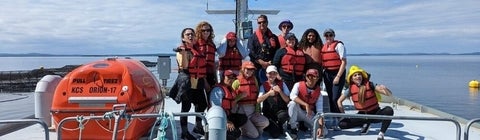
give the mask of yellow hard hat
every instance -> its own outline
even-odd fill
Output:
[[[352,65],[349,70],[348,73],[346,80],[347,84],[351,83],[350,82],[351,76],[355,73],[360,72],[362,75],[364,79],[368,79],[368,77],[367,72],[358,66],[356,65]]]

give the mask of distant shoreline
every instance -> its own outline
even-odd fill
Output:
[[[18,54],[4,53],[0,53],[0,57],[110,57],[114,56],[125,57],[129,57],[144,56],[142,57],[149,56],[175,56],[175,54],[173,53],[167,53],[147,54],[117,54],[97,55],[86,55],[76,54],[68,55],[60,54],[62,55],[56,54],[48,54],[36,53]],[[346,54],[349,56],[399,56],[420,55],[480,55],[480,52],[474,52],[470,53],[458,53],[454,54],[450,53],[373,53],[353,54]]]

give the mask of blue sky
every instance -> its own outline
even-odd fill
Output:
[[[194,27],[199,22],[204,20],[209,22],[213,25],[216,35],[215,42],[219,42],[227,32],[234,31],[233,15],[209,15],[205,13],[207,6],[207,0],[185,0],[177,1],[155,0],[88,0],[0,0],[0,53],[29,53],[72,54],[131,54],[154,53],[170,53],[172,49],[178,45],[181,30],[186,27]],[[349,0],[341,0],[337,1],[329,0],[249,0],[249,9],[281,10],[278,15],[269,15],[269,26],[275,34],[280,32],[277,27],[278,23],[284,19],[290,19],[294,24],[293,31],[299,38],[307,28],[314,28],[321,32],[326,28],[333,28],[337,33],[336,39],[344,41],[348,54],[371,53],[457,53],[480,52],[480,0],[371,0],[367,1]],[[215,10],[234,9],[234,0],[208,0],[209,9]],[[258,15],[250,15],[249,19],[255,22]]]

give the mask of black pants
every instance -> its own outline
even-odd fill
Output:
[[[195,112],[204,112],[207,107],[207,101],[206,94],[202,85],[204,84],[203,79],[199,79],[198,83],[199,87],[196,89],[189,89],[187,93],[186,94],[182,96],[182,102],[181,112],[189,112],[191,108],[191,104],[195,105],[194,106]],[[187,117],[180,117],[180,122],[182,130],[182,132],[188,132],[188,130],[187,123],[188,125]],[[201,125],[202,120],[200,117],[196,117],[196,123],[197,125]]]
[[[384,120],[372,119],[352,118],[344,118],[346,119],[342,119],[339,123],[339,127],[343,129],[345,129],[357,127],[361,127],[363,124],[368,123],[377,123],[382,122],[382,125],[380,131],[384,133],[385,133],[387,129],[391,123],[392,120]],[[370,112],[358,112],[358,114],[362,114],[379,115],[384,115],[393,116],[393,110],[391,107],[387,106],[382,109],[379,108]]]
[[[264,130],[267,131],[273,138],[277,138],[280,136],[284,133],[282,125],[288,120],[289,120],[288,112],[285,110],[281,110],[275,113],[265,113],[264,111],[265,118],[266,116],[269,120],[269,126]]]

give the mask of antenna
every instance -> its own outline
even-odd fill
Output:
[[[251,14],[264,14],[275,15],[279,13],[281,11],[277,10],[249,10],[248,7],[248,0],[235,0],[236,2],[236,9],[234,10],[209,10],[208,7],[208,0],[207,1],[207,8],[206,13],[209,14],[235,14],[235,29],[237,34],[237,38],[241,38],[244,41],[250,37],[253,33],[252,22],[248,20],[248,15]],[[243,33],[241,37],[239,33]]]

